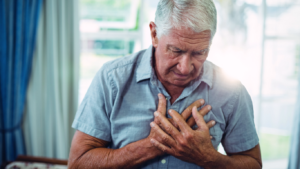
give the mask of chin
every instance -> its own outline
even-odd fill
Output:
[[[180,87],[185,87],[191,82],[189,81],[180,81],[176,80],[176,81],[172,83],[174,85]]]

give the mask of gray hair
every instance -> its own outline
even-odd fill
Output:
[[[211,40],[215,34],[217,21],[216,15],[216,9],[214,3],[210,0],[160,0],[158,4],[155,16],[155,20],[157,36],[159,39],[163,35],[167,35],[170,29],[174,28],[176,29],[189,28],[193,30],[194,32],[198,33],[207,30],[211,30]]]

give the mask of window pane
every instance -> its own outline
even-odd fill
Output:
[[[140,0],[135,0],[80,0],[80,12],[81,10],[80,19],[81,43],[81,60],[80,64],[81,68],[80,75],[80,81],[79,102],[81,102],[93,78],[102,65],[108,61],[130,54],[141,49],[141,44],[142,38],[139,26],[139,14]]]

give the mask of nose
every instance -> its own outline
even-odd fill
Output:
[[[179,70],[182,75],[186,75],[190,74],[193,70],[194,66],[193,67],[193,63],[190,56],[187,54],[185,55],[183,55],[180,59],[177,65],[177,69]]]

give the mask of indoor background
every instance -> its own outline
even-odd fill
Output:
[[[14,160],[19,154],[62,159],[68,159],[70,145],[74,132],[71,126],[77,108],[81,102],[94,76],[105,62],[148,48],[151,44],[149,25],[150,21],[154,21],[156,7],[159,0],[25,0],[23,2],[15,0],[0,0],[0,6],[2,10],[0,14],[0,41],[6,41],[11,43],[0,43],[1,69],[1,97],[2,107],[0,117],[1,158],[2,162]],[[256,128],[259,136],[264,169],[274,169],[299,168],[297,163],[300,151],[299,147],[300,105],[299,85],[300,69],[300,0],[214,0],[218,15],[218,21],[217,32],[213,40],[208,59],[222,68],[227,74],[236,78],[244,84],[253,101]],[[18,49],[14,50],[17,43],[16,38],[25,36],[26,30],[32,30],[34,39],[30,44],[34,46],[25,51],[26,45],[18,50],[25,53],[32,50],[32,58],[25,62],[30,63],[27,71],[21,84],[14,80],[19,76],[8,74],[19,70],[13,69],[24,63],[16,63]],[[22,6],[26,6],[27,1],[29,6],[35,6],[36,11],[23,16],[24,29],[16,20]],[[20,98],[15,96],[16,92],[24,91]],[[14,103],[20,106],[20,109],[11,108]],[[33,25],[27,29],[26,25],[30,20]],[[221,145],[218,151],[225,153]],[[25,43],[26,38],[20,41],[21,44]],[[13,59],[11,64],[9,60],[10,55]],[[25,13],[31,8],[24,8]],[[16,33],[22,28],[21,34]],[[26,15],[33,20],[26,19]],[[10,39],[12,33],[14,38]]]

